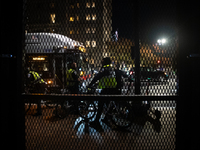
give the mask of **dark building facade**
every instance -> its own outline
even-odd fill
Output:
[[[90,59],[90,63],[95,64],[99,64],[103,55],[103,51],[105,50],[107,41],[110,41],[110,37],[112,29],[111,25],[112,23],[111,16],[112,18],[112,0],[104,0],[100,1],[96,0],[58,0],[60,1],[52,0],[27,0],[26,20],[25,32],[29,33],[34,32],[43,32],[56,33],[64,35],[71,38],[84,44],[87,49]]]

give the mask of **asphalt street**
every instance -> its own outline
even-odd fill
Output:
[[[161,113],[161,117],[158,121],[154,121],[155,117],[151,112],[148,116],[139,116],[135,117],[135,120],[131,127],[126,130],[121,130],[112,125],[112,123],[106,123],[100,122],[102,126],[102,130],[98,130],[89,126],[87,122],[83,121],[83,119],[77,115],[69,113],[66,118],[62,119],[55,117],[54,113],[54,108],[49,108],[42,104],[42,116],[32,116],[36,111],[37,105],[33,104],[30,109],[25,116],[26,136],[26,146],[27,150],[33,150],[37,149],[42,150],[48,149],[49,150],[61,150],[65,149],[68,150],[72,150],[107,149],[118,149],[137,150],[141,149],[156,150],[163,150],[161,149],[171,150],[175,149],[176,133],[176,101],[152,101],[151,103],[152,109],[158,109]],[[27,106],[25,104],[25,109]]]
[[[148,95],[151,96],[176,96],[178,91],[177,92],[178,84],[176,80],[177,79],[168,79],[167,81],[161,82],[153,82],[141,81],[141,85],[140,88],[141,94],[139,94],[144,96],[147,95],[147,87],[148,89]],[[122,94],[127,95],[127,94],[130,95],[135,95],[135,88],[134,83],[131,83],[131,85],[130,91],[128,92],[127,92],[128,87],[128,86],[130,83],[126,82],[125,83],[122,89]]]

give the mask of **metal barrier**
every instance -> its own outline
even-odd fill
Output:
[[[46,0],[26,0],[24,6],[24,15],[25,37],[22,60],[22,80],[23,90],[22,98],[25,104],[26,148],[31,149],[146,149],[176,149],[176,127],[177,101],[179,97],[179,75],[177,63],[178,53],[178,42],[176,26],[176,21],[174,14],[176,10],[174,1],[155,2],[145,1],[133,1],[125,0],[120,2],[112,0],[62,0],[58,1],[54,0],[50,1]],[[91,86],[91,81],[98,81],[96,93],[90,94],[85,94]],[[114,95],[115,92],[100,94],[102,89],[109,89],[118,86],[119,95]],[[99,117],[100,129],[90,123]],[[110,73],[100,74],[106,70]],[[112,117],[107,120],[102,120],[106,117]],[[79,81],[81,81],[81,85],[77,86]],[[116,118],[120,120],[116,123]],[[124,125],[128,127],[120,127]],[[89,118],[86,117],[90,114]]]

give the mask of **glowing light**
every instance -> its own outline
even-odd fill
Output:
[[[79,50],[85,53],[86,51],[86,50],[82,45],[81,47],[80,45]]]
[[[166,39],[158,39],[157,42],[159,45],[165,44],[167,42]]]
[[[82,70],[80,73],[80,76],[84,75],[84,72]]]
[[[33,60],[45,60],[45,58],[43,57],[33,57]]]
[[[162,42],[163,44],[166,43],[166,39],[162,39]]]
[[[70,17],[70,20],[68,20],[73,22],[74,21],[74,17]]]
[[[48,84],[52,84],[54,82],[50,80],[47,81]]]
[[[161,40],[159,39],[156,41],[159,43],[161,43]]]
[[[55,23],[55,19],[56,15],[55,14],[51,14],[51,19],[52,23]]]

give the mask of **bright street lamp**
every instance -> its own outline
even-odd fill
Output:
[[[166,39],[158,39],[157,41],[159,45],[162,45],[166,43]]]
[[[166,39],[162,39],[162,44],[166,43]]]

